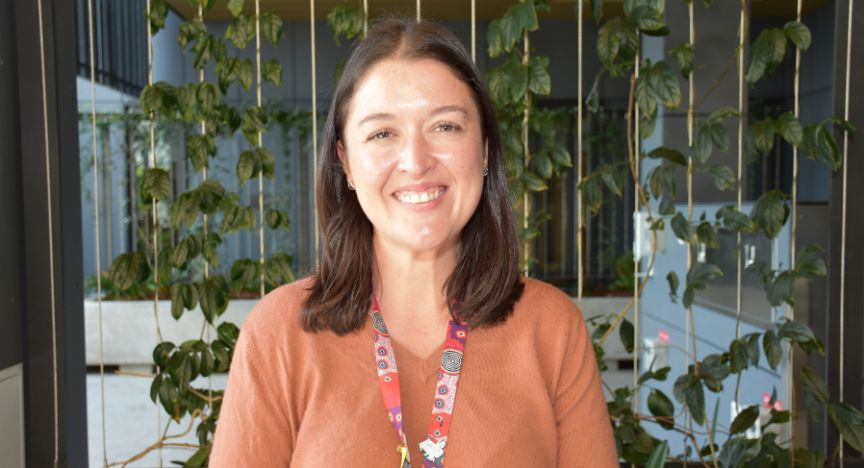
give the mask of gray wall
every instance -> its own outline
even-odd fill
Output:
[[[3,104],[0,108],[0,139],[3,143],[0,160],[0,214],[4,218],[0,225],[0,273],[0,320],[4,324],[0,329],[0,370],[23,361],[22,321],[23,311],[23,292],[21,280],[23,272],[23,260],[21,247],[23,240],[22,225],[20,168],[20,153],[17,92],[18,88],[15,32],[12,0],[0,0],[0,100]]]

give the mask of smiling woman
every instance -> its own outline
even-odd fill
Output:
[[[236,348],[211,457],[211,466],[412,466],[439,467],[445,465],[460,467],[512,466],[617,467],[614,443],[591,344],[581,314],[566,295],[546,284],[519,277],[518,248],[497,124],[489,98],[468,53],[451,32],[433,23],[391,18],[374,25],[346,64],[323,131],[317,197],[323,237],[320,269],[305,280],[278,288],[262,300],[245,323]]]

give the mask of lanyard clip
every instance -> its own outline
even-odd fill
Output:
[[[399,444],[396,450],[401,454],[400,468],[410,468],[411,466],[410,461],[410,457],[408,447],[404,444]]]

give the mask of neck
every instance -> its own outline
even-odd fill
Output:
[[[388,325],[400,323],[416,329],[433,328],[447,322],[450,317],[445,288],[446,282],[456,265],[458,253],[458,243],[432,252],[418,253],[383,245],[379,237],[375,235],[373,242],[376,264],[375,292]]]

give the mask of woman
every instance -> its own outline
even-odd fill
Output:
[[[323,135],[317,198],[323,237],[319,271],[302,281],[279,288],[263,298],[247,320],[237,344],[211,457],[211,466],[380,467],[415,466],[486,467],[617,467],[615,448],[591,343],[581,316],[568,297],[551,286],[519,276],[517,238],[509,202],[501,145],[492,105],[469,55],[451,32],[432,23],[389,18],[374,25],[349,59],[335,92]]]

